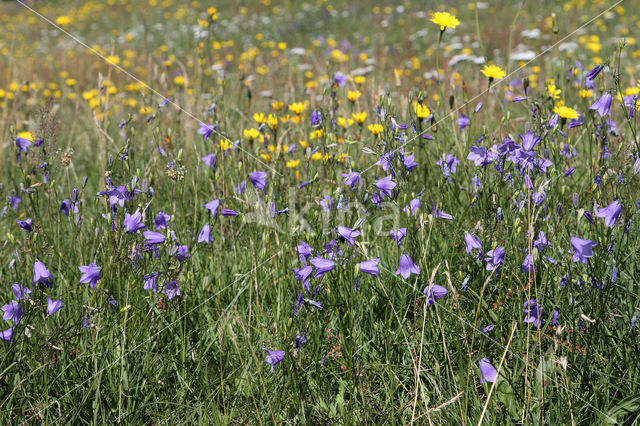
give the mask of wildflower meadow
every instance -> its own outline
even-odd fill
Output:
[[[640,0],[443,1],[251,0],[8,0],[0,5],[0,424],[530,424],[640,424],[640,264],[640,139],[637,114],[640,98]]]

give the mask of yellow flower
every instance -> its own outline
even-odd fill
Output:
[[[277,102],[272,102],[271,105],[274,109],[274,110],[278,111],[282,109],[284,105],[284,103],[280,101],[275,101]]]
[[[414,110],[416,114],[417,117],[421,119],[425,119],[431,115],[431,112],[427,106],[421,103],[415,102],[414,103]]]
[[[566,119],[577,119],[578,117],[578,112],[575,110],[569,107],[562,105],[559,104],[555,106],[553,111],[560,117]]]
[[[454,28],[460,24],[459,20],[454,16],[447,12],[435,12],[432,17],[430,21],[440,26],[440,30],[443,31],[447,28]]]
[[[219,143],[220,144],[220,148],[224,151],[228,150],[232,145],[230,141],[229,140],[225,138],[226,139],[221,139]]]
[[[286,167],[291,168],[295,168],[299,165],[300,161],[299,159],[297,160],[290,160],[286,162]]]
[[[97,95],[97,91],[94,89],[90,91],[86,91],[82,92],[82,96],[85,101],[88,101]]]
[[[318,151],[316,151],[311,157],[310,159],[314,161],[316,161],[322,159],[322,154]]]
[[[583,89],[579,91],[578,94],[580,98],[591,98],[593,94],[592,90],[590,89]]]
[[[264,153],[260,154],[263,159],[268,162],[270,162],[272,158],[270,154],[267,154]]]
[[[76,84],[76,80],[72,78],[67,78],[65,82],[67,86],[71,87],[75,85]]]
[[[34,138],[33,136],[30,132],[26,131],[22,131],[17,134],[17,137],[21,138],[26,139],[32,142]]]
[[[352,116],[355,121],[356,122],[361,125],[363,124],[367,117],[367,113],[365,112],[361,112],[357,113],[352,113]]]
[[[179,75],[175,77],[174,78],[173,80],[174,84],[181,86],[185,85],[186,81],[185,77],[181,75]]]
[[[207,11],[208,14],[212,22],[217,20],[217,9],[214,7],[209,7]]]
[[[337,124],[342,127],[346,127],[345,128],[350,126],[353,125],[354,121],[354,120],[350,118],[348,119],[345,118],[341,116],[337,118]]]
[[[257,124],[261,125],[262,124],[266,121],[265,117],[263,113],[254,113],[253,117]]]
[[[561,89],[556,88],[555,81],[552,79],[548,79],[547,82],[547,90],[549,94],[549,96],[553,99],[559,99],[560,97]]]
[[[368,130],[372,133],[377,136],[378,134],[382,133],[384,129],[382,125],[380,124],[371,124],[368,126]]]
[[[298,115],[304,112],[306,108],[306,104],[302,102],[297,102],[292,104],[288,107],[290,111]]]
[[[358,84],[362,84],[366,82],[366,77],[362,75],[359,75],[354,77],[354,83]]]
[[[69,16],[63,15],[58,17],[57,17],[55,21],[56,24],[62,27],[66,27],[67,26],[71,23],[71,19]]]
[[[319,139],[323,137],[324,136],[324,132],[323,129],[318,129],[310,132],[309,139],[313,140],[314,139]]]
[[[109,56],[105,59],[108,64],[113,65],[117,65],[120,63],[120,59],[118,56],[112,55],[113,56]]]
[[[146,115],[150,114],[153,110],[151,107],[147,106],[142,106],[139,111],[141,115]]]
[[[243,133],[244,134],[244,138],[252,140],[257,138],[259,135],[260,134],[258,130],[254,128],[250,128],[252,129],[245,129]]]
[[[268,118],[267,119],[267,123],[270,129],[274,130],[277,129],[278,125],[278,117],[273,114],[269,114]]]
[[[495,65],[485,65],[485,67],[481,70],[482,74],[483,74],[490,79],[502,79],[506,75],[505,71],[501,68]]]
[[[361,92],[358,90],[354,90],[356,91],[348,91],[347,96],[348,100],[352,102],[355,102],[361,96]]]

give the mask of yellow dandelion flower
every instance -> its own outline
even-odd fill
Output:
[[[72,78],[69,78],[65,80],[65,84],[70,87],[73,87],[76,83],[76,79]]]
[[[559,104],[555,106],[553,111],[560,117],[566,119],[576,119],[579,117],[577,111],[569,107],[562,105]]]
[[[22,131],[17,134],[17,137],[29,140],[29,141],[33,142],[34,138],[34,137],[31,132],[27,131]]]
[[[278,125],[278,117],[273,114],[269,114],[269,115],[267,118],[267,123],[270,129],[274,130],[277,129]]]
[[[258,130],[254,128],[250,128],[252,129],[245,129],[243,133],[245,139],[249,139],[252,140],[257,138],[260,134]]]
[[[552,99],[558,99],[560,98],[561,90],[556,87],[555,82],[553,79],[548,79],[546,83],[547,92]]]
[[[354,120],[352,119],[348,119],[348,120],[344,117],[341,116],[337,118],[337,124],[342,127],[348,127],[354,123]]]
[[[253,118],[256,123],[260,125],[264,123],[266,121],[265,117],[263,113],[254,113]]]
[[[324,135],[324,130],[322,129],[318,129],[310,132],[309,139],[313,140],[322,138]]]
[[[110,65],[117,65],[120,63],[120,59],[118,56],[112,55],[105,58],[106,62]]]
[[[376,136],[381,133],[382,133],[384,129],[382,125],[380,124],[371,124],[367,127],[370,132]]]
[[[591,98],[593,95],[593,91],[590,89],[583,89],[579,91],[578,94],[580,98]]]
[[[229,140],[225,138],[226,139],[221,139],[219,143],[221,149],[224,151],[228,150],[232,145],[232,144]]]
[[[289,168],[295,168],[299,165],[300,161],[299,159],[297,160],[290,160],[286,162],[286,167]]]
[[[356,91],[348,91],[347,93],[347,97],[349,101],[354,102],[361,96],[361,92],[358,90],[354,90]]]
[[[179,75],[175,77],[174,78],[173,80],[174,84],[181,86],[185,85],[186,81],[185,77],[181,75]]]
[[[366,112],[359,112],[357,113],[352,113],[352,116],[355,121],[356,122],[361,125],[362,125],[367,118],[367,116],[368,116]]]
[[[430,21],[440,26],[440,30],[443,31],[447,28],[454,28],[460,24],[459,20],[454,16],[447,12],[435,12],[432,17]]]
[[[271,105],[272,106],[274,110],[279,111],[283,108],[284,104],[284,103],[280,101],[275,101],[277,102],[272,102]]]
[[[489,78],[490,79],[500,79],[504,78],[506,74],[504,70],[501,68],[495,65],[485,65],[485,67],[481,70],[482,74]]]
[[[425,119],[431,115],[431,112],[429,108],[425,105],[421,103],[416,102],[415,101],[413,106],[417,117],[421,119]]]
[[[71,19],[69,16],[63,15],[62,16],[58,16],[55,21],[56,24],[62,27],[66,27],[67,26],[71,23]]]
[[[305,111],[307,105],[305,103],[301,102],[297,102],[293,103],[288,107],[290,111],[294,113],[299,115]]]
[[[366,81],[366,77],[362,75],[358,75],[360,76],[355,76],[353,80],[355,81],[353,82],[360,85],[365,83]]]
[[[310,145],[308,141],[305,141],[303,140],[299,142],[302,148],[305,149],[309,147]]]
[[[139,111],[141,115],[146,115],[150,114],[153,110],[152,107],[148,106],[142,106]]]
[[[208,14],[211,21],[216,21],[218,17],[217,14],[217,9],[214,7],[209,7],[207,10],[207,14]]]
[[[262,159],[263,159],[268,162],[270,162],[272,160],[272,156],[269,154],[261,153],[263,154],[260,154]]]
[[[321,153],[317,151],[312,155],[310,159],[314,161],[317,161],[322,159],[322,155]]]

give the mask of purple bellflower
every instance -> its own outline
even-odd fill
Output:
[[[79,266],[78,268],[82,274],[80,279],[80,283],[89,283],[91,289],[95,289],[97,283],[101,278],[100,272],[100,268],[95,263],[91,263],[86,266]]]
[[[284,358],[286,353],[285,351],[273,351],[265,349],[267,353],[265,360],[270,366],[271,364],[271,372],[273,373],[276,365],[283,361]]]
[[[403,254],[399,260],[399,264],[398,268],[395,273],[395,275],[401,275],[405,279],[409,277],[412,273],[418,275],[420,274],[420,271],[411,258],[408,254]]]
[[[44,284],[47,286],[51,285],[49,281],[51,277],[50,273],[44,264],[40,260],[36,260],[34,264],[34,273],[33,282],[34,284],[39,282]]]
[[[429,306],[434,304],[438,300],[445,296],[448,292],[446,288],[435,284],[425,286],[424,293],[427,297],[427,305]]]
[[[377,276],[379,272],[378,264],[380,260],[380,257],[377,257],[377,258],[361,262],[359,265],[359,270],[364,273],[375,276]]]
[[[612,95],[608,92],[604,92],[598,100],[594,104],[589,107],[589,109],[597,111],[601,118],[606,115],[610,115],[611,106],[612,102]]]
[[[616,225],[618,217],[620,215],[622,208],[622,204],[617,201],[614,201],[607,206],[607,207],[597,210],[595,214],[597,217],[605,219],[605,224],[608,228]]]
[[[52,315],[63,307],[61,299],[57,299],[53,300],[47,296],[47,307],[46,311],[48,315]]]
[[[481,384],[485,381],[492,383],[497,379],[497,372],[494,366],[493,366],[488,358],[482,358],[479,363],[480,375],[480,382]]]
[[[573,248],[574,249],[573,262],[580,262],[585,264],[587,263],[587,259],[593,257],[593,248],[599,244],[597,242],[576,237],[572,237],[570,241]]]
[[[15,324],[19,323],[21,318],[23,315],[22,305],[15,301],[11,301],[9,304],[5,305],[0,308],[4,312],[3,319],[6,320],[12,320]]]

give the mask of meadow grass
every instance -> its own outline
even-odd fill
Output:
[[[637,1],[449,2],[448,8],[432,2],[262,1],[257,2],[148,0],[69,1],[3,2],[0,32],[0,297],[5,323],[0,329],[0,418],[3,423],[260,424],[637,424],[640,412],[640,372],[638,336],[638,262],[639,142],[635,112],[638,94]]]

